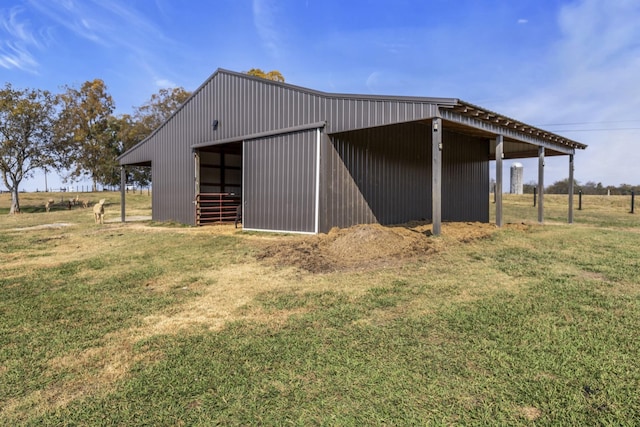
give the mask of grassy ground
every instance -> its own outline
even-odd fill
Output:
[[[505,222],[532,224],[505,227],[484,238],[461,240],[444,235],[434,239],[434,253],[402,264],[371,269],[314,274],[291,267],[267,265],[256,260],[262,242],[284,241],[292,237],[237,232],[227,225],[199,228],[168,226],[151,222],[95,225],[90,211],[79,208],[43,211],[47,195],[24,194],[22,215],[0,217],[0,425],[19,425],[635,425],[640,417],[640,375],[638,331],[640,327],[640,218],[629,213],[628,199],[585,197],[572,226],[566,224],[566,197],[546,196],[545,226],[540,226],[529,196],[505,196]],[[127,194],[127,214],[150,214],[150,197]],[[119,193],[87,194],[92,199],[107,198],[107,219],[119,216]],[[7,194],[0,195],[0,213],[8,210]]]

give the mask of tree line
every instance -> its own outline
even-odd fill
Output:
[[[588,181],[582,185],[578,180],[574,180],[574,193],[576,194],[581,191],[584,195],[605,195],[609,194],[614,195],[630,195],[632,191],[637,195],[640,189],[640,185],[621,184],[618,186],[614,186],[610,185],[606,186],[599,182]],[[568,194],[569,190],[569,179],[567,178],[556,182],[544,188],[546,194]],[[534,181],[523,185],[523,191],[528,194],[532,194],[537,185]]]
[[[8,82],[0,91],[0,171],[4,185],[12,195],[10,213],[20,212],[19,189],[22,182],[32,176],[37,170],[65,172],[65,180],[87,178],[91,180],[93,191],[100,184],[104,186],[117,186],[120,180],[117,157],[147,137],[185,102],[191,93],[182,88],[162,89],[141,106],[134,108],[132,114],[114,115],[115,105],[106,85],[100,78],[83,83],[80,87],[64,86],[62,93],[56,94],[41,89],[16,89]],[[150,169],[140,168],[129,173],[128,181],[143,187],[150,183]]]

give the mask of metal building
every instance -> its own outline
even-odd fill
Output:
[[[210,206],[242,207],[244,229],[314,233],[361,223],[395,224],[413,220],[433,220],[435,234],[439,234],[441,221],[489,221],[489,164],[492,159],[500,170],[496,177],[501,194],[502,158],[540,157],[539,181],[543,181],[544,156],[569,155],[572,177],[574,149],[585,149],[585,145],[454,98],[399,97],[326,93],[219,69],[193,93],[180,109],[146,139],[119,157],[124,185],[125,167],[129,165],[151,166],[153,179],[152,214],[155,221],[171,220],[194,225],[201,223],[201,214]],[[501,199],[496,214],[496,224],[502,225]],[[123,192],[122,221],[125,216]]]

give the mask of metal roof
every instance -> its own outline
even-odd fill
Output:
[[[555,144],[559,144],[574,149],[586,149],[587,145],[536,127],[476,105],[458,99],[457,102],[450,110],[464,117],[471,118],[496,127],[509,131],[509,133],[516,132],[531,136],[531,137],[544,140]]]

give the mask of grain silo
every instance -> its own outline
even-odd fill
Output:
[[[513,163],[510,169],[510,194],[523,194],[523,165],[517,162]]]

